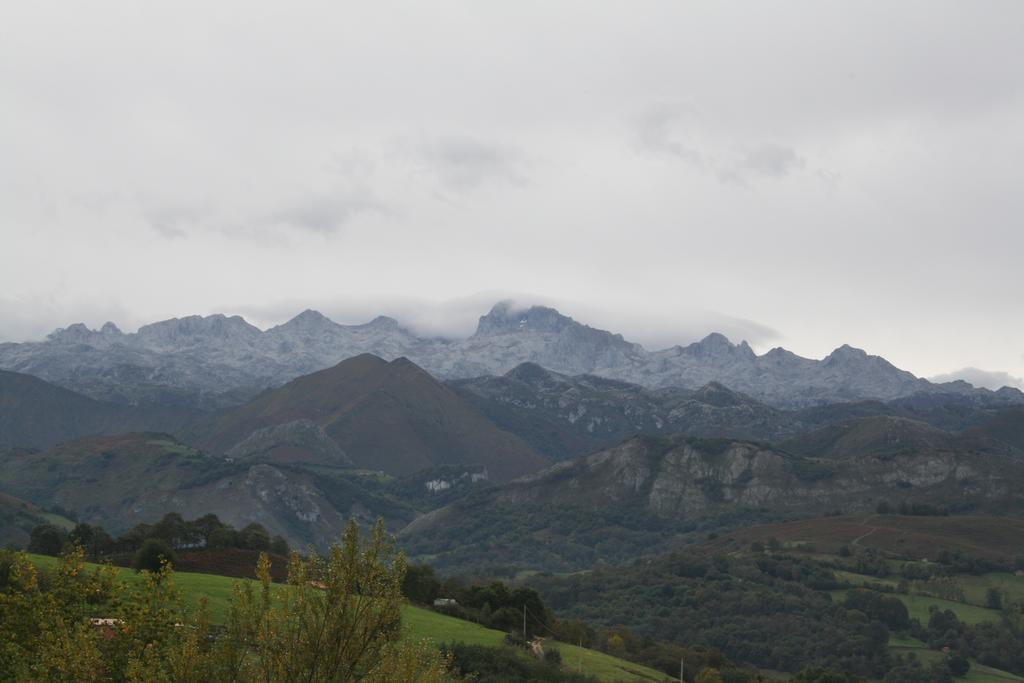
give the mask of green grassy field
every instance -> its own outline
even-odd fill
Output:
[[[1004,601],[1007,599],[1015,601],[1024,600],[1024,577],[1009,573],[992,573],[979,576],[970,576],[964,575],[957,577],[963,585],[968,601],[975,604],[984,605],[988,588],[996,588],[1004,594]]]
[[[999,612],[976,605],[922,596],[893,593],[892,597],[897,597],[907,606],[910,616],[926,624],[929,618],[929,607],[935,606],[942,610],[948,609],[954,612],[961,621],[972,624],[999,619]],[[958,576],[964,586],[967,599],[971,602],[983,602],[988,587],[996,587],[1004,591],[1009,599],[1018,599],[1024,591],[1024,578],[1004,573],[979,576]],[[1024,683],[1024,678],[1011,673],[988,667],[972,661],[972,666],[967,676],[956,680],[972,683]],[[895,654],[904,654],[912,652],[923,662],[930,663],[944,656],[941,652],[927,649],[924,643],[915,639],[892,637],[889,642],[890,650]],[[897,581],[892,579],[879,579],[850,572],[836,571],[837,577],[854,585],[861,585],[865,583],[879,583],[895,588]],[[834,600],[842,600],[846,590],[831,591]]]
[[[1024,683],[1024,678],[1014,674],[982,665],[972,660],[970,670],[966,677],[955,679],[967,683]],[[890,651],[896,654],[914,653],[923,663],[929,664],[940,659],[945,656],[942,652],[927,649],[924,643],[911,638],[899,639],[890,639]]]
[[[986,603],[988,589],[995,588],[1002,592],[1004,601],[1019,601],[1024,600],[1024,577],[1009,573],[990,573],[978,576],[970,575],[957,575],[956,578],[964,588],[966,603],[983,608]],[[853,585],[858,586],[871,583],[884,585],[895,590],[898,584],[898,579],[890,577],[879,578],[842,570],[834,570],[836,577]]]
[[[503,646],[505,633],[412,605],[404,605],[402,612],[403,625],[407,639],[428,640],[435,643],[460,643],[493,647]],[[565,668],[594,676],[603,682],[623,681],[627,683],[640,683],[670,680],[666,676],[655,670],[625,661],[603,653],[567,644],[550,641],[544,647],[560,649]],[[215,623],[224,621],[227,617],[234,585],[240,580],[216,575],[182,572],[174,572],[174,582],[187,608],[196,609],[202,598],[206,598],[211,620]],[[119,577],[131,587],[140,586],[142,578],[131,569],[119,568]],[[30,554],[31,561],[39,567],[55,568],[59,562],[57,558]]]
[[[892,593],[891,596],[899,599],[906,605],[911,618],[916,618],[926,625],[930,616],[930,607],[934,606],[941,610],[950,610],[954,612],[959,620],[972,625],[985,621],[998,621],[1000,616],[998,611],[973,605],[937,598],[915,595]],[[847,591],[843,590],[829,591],[835,601],[843,600]]]

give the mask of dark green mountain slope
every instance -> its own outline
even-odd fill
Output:
[[[238,529],[254,521],[285,537],[296,548],[311,543],[324,548],[337,538],[350,515],[369,522],[381,515],[394,526],[411,520],[414,509],[382,491],[371,490],[356,476],[339,478],[294,467],[232,461],[198,451],[163,433],[135,433],[126,435],[90,437],[64,443],[49,451],[9,450],[0,455],[0,490],[43,507],[59,506],[75,512],[81,521],[102,525],[114,534],[142,522],[153,523],[169,512],[177,512],[190,519],[211,512]]]
[[[923,423],[901,417],[875,416],[844,421],[798,436],[783,443],[781,448],[805,456],[840,460],[869,457],[880,460],[890,460],[908,456],[920,456],[951,454],[999,456],[1024,462],[1024,452],[990,436],[981,428],[958,433],[951,433]]]
[[[14,372],[0,371],[0,446],[47,448],[65,440],[92,434],[107,434],[146,429],[173,430],[180,428],[195,415],[187,409],[159,407],[136,408],[97,401],[29,375]]]
[[[0,546],[12,545],[16,547],[24,547],[28,542],[32,529],[38,525],[50,522],[45,512],[36,505],[6,493],[0,493]],[[0,457],[4,457],[1,452]]]
[[[556,460],[563,460],[607,448],[635,434],[656,435],[682,433],[693,435],[769,440],[791,435],[807,428],[798,415],[772,408],[716,383],[711,383],[696,390],[672,388],[654,390],[626,382],[589,375],[570,376],[552,372],[533,363],[524,363],[502,376],[457,380],[448,383],[458,394],[476,406],[502,428],[519,435],[537,450]]]

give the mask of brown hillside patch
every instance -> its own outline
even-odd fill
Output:
[[[175,567],[176,571],[202,573],[248,579],[255,578],[256,567],[259,555],[259,551],[231,548],[222,549],[180,552]],[[287,557],[280,555],[269,555],[271,563],[271,576],[274,581],[284,581],[287,577]]]
[[[748,549],[752,542],[767,543],[772,537],[791,549],[810,543],[819,553],[836,554],[842,546],[870,547],[901,558],[934,560],[941,551],[960,551],[969,556],[994,560],[1009,560],[1024,551],[1024,519],[971,516],[930,517],[886,515],[858,515],[815,518],[746,528],[731,532],[701,546],[717,552],[734,552]]]

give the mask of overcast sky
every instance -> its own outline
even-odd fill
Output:
[[[762,351],[778,345],[815,358],[849,342],[924,377],[978,367],[1011,384],[1024,372],[1024,2],[951,2],[378,2],[33,2],[3,3],[0,25],[0,339],[32,339],[79,320],[95,327],[110,319],[128,331],[145,322],[195,313],[238,313],[264,327],[314,306],[340,322],[360,322],[386,312],[427,331],[466,335],[497,297],[549,303],[584,322],[612,329],[651,347],[688,342],[717,329]]]

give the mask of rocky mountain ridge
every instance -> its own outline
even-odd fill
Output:
[[[714,381],[776,407],[796,408],[843,401],[890,400],[923,392],[968,393],[983,391],[961,381],[936,385],[897,368],[884,359],[844,345],[821,360],[802,358],[779,347],[759,356],[744,342],[734,344],[717,332],[691,344],[651,352],[617,334],[584,325],[543,305],[519,309],[504,301],[480,318],[475,334],[458,340],[419,336],[393,319],[381,316],[363,325],[341,325],[310,309],[281,325],[262,331],[238,316],[193,316],[145,325],[134,333],[122,333],[112,322],[95,331],[78,324],[53,332],[44,342],[0,343],[0,368],[34,375],[95,398],[130,403],[188,401],[209,407],[239,404],[261,391],[366,352],[391,360],[404,356],[437,377],[447,379],[500,375],[527,361],[569,375],[587,374],[626,381],[650,388],[698,388]],[[1024,392],[1010,390],[1024,404]]]
[[[601,561],[626,561],[640,554],[665,552],[694,532],[701,534],[771,521],[833,513],[871,513],[879,502],[953,506],[954,511],[1020,512],[1024,503],[1018,492],[1024,483],[1024,452],[990,440],[969,440],[899,418],[866,418],[809,440],[843,446],[870,433],[874,444],[888,447],[872,449],[820,449],[827,457],[804,457],[777,446],[740,440],[695,438],[681,435],[633,437],[609,449],[561,463],[477,495],[470,496],[417,518],[401,534],[411,552],[435,557],[435,565],[471,565],[495,556],[520,569],[571,571]],[[450,538],[471,539],[481,544],[469,548],[452,544]],[[905,448],[888,448],[911,433],[918,437]],[[515,530],[507,533],[500,520],[516,518]]]

